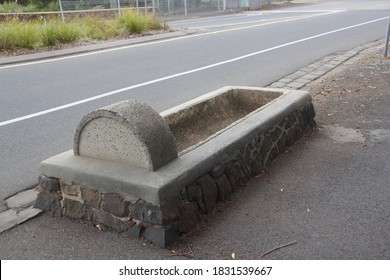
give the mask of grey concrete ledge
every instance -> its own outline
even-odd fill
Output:
[[[241,148],[244,143],[250,142],[259,132],[271,129],[274,124],[287,116],[297,109],[311,102],[311,98],[308,92],[279,89],[262,88],[266,91],[283,92],[282,96],[267,104],[213,137],[196,148],[183,154],[179,157],[153,172],[139,168],[113,162],[90,158],[74,156],[71,150],[41,162],[41,174],[48,177],[60,178],[64,183],[91,186],[103,192],[120,192],[127,201],[134,202],[141,199],[155,205],[161,205],[168,199],[197,178],[212,169],[215,165],[225,162],[236,150]],[[207,98],[220,92],[216,91],[200,98]],[[246,89],[260,89],[246,87]],[[226,90],[231,87],[221,89]],[[165,115],[170,113],[165,111]]]

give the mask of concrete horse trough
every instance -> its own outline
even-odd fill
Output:
[[[190,232],[206,215],[211,213],[218,203],[230,198],[231,194],[246,184],[252,176],[258,175],[277,155],[281,153],[315,125],[315,114],[310,95],[304,91],[264,88],[242,87],[225,87],[159,114],[147,105],[132,100],[120,102],[91,112],[81,119],[76,131],[72,150],[47,159],[41,163],[40,190],[35,207],[49,212],[56,217],[67,216],[74,219],[88,220],[102,229],[111,229],[126,235],[137,237],[143,236],[161,247],[168,246],[180,238],[180,234]]]

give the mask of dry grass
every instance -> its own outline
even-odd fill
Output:
[[[20,49],[38,49],[48,47],[54,47],[60,44],[77,42],[81,40],[105,40],[115,38],[119,36],[124,37],[135,34],[141,34],[153,30],[161,30],[168,27],[158,19],[149,14],[138,14],[132,11],[127,11],[122,13],[120,17],[109,19],[94,17],[87,17],[70,21],[63,22],[58,19],[54,19],[27,21],[12,20],[4,22],[0,25],[0,51]]]

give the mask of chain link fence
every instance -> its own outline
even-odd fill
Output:
[[[201,15],[211,13],[215,13],[227,11],[236,11],[248,9],[253,10],[261,9],[268,5],[275,4],[280,4],[288,2],[290,0],[59,0],[61,12],[67,13],[72,12],[106,12],[111,11],[120,14],[121,10],[128,9],[133,9],[139,11],[139,12],[146,11],[166,17],[175,16],[184,17],[194,15]]]

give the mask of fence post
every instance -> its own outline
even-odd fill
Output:
[[[59,1],[60,11],[62,22],[64,22],[64,13],[62,5],[62,1],[60,0]]]
[[[386,57],[388,56],[388,47],[389,43],[390,29],[390,16],[389,14],[388,24],[387,31],[385,39],[384,54],[383,53],[384,57]]]
[[[117,0],[118,12],[118,16],[121,16],[121,11],[120,0]]]

